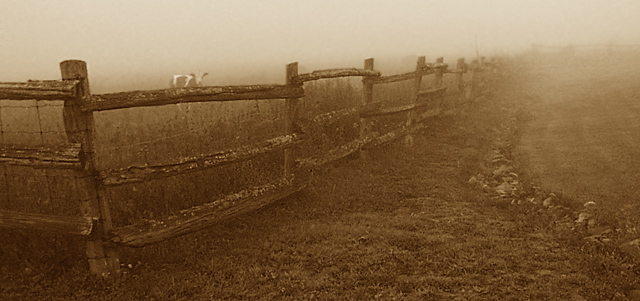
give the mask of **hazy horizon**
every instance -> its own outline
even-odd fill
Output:
[[[640,1],[592,1],[580,0],[537,1],[492,0],[488,1],[371,1],[357,0],[291,1],[287,0],[183,1],[4,1],[0,16],[0,81],[6,82],[33,79],[59,79],[59,62],[68,59],[82,59],[88,63],[92,93],[105,93],[125,90],[167,88],[172,75],[203,71],[209,72],[204,85],[251,84],[257,81],[284,82],[284,65],[297,60],[304,72],[335,67],[361,67],[365,58],[375,57],[377,69],[411,68],[417,56],[425,55],[430,62],[440,55],[453,64],[458,57],[473,57],[476,50],[476,37],[479,53],[488,56],[498,53],[515,54],[530,49],[532,43],[557,45],[607,43],[634,44],[640,43],[640,19],[635,16],[640,10]]]

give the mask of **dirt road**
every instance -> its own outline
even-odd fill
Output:
[[[565,64],[538,64],[533,68],[529,82],[523,85],[528,97],[525,101],[534,119],[524,130],[521,142],[521,149],[528,156],[533,173],[537,175],[544,188],[559,192],[584,202],[593,201],[604,206],[622,206],[637,203],[640,198],[640,108],[640,57],[636,56],[632,58],[609,58],[594,60],[577,59]]]

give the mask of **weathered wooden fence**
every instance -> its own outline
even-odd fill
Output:
[[[63,170],[71,172],[74,176],[55,178],[75,190],[79,215],[30,213],[23,210],[6,210],[12,206],[0,207],[0,227],[4,228],[54,232],[86,237],[86,252],[92,273],[104,276],[118,274],[120,266],[117,251],[118,246],[140,247],[203,229],[230,217],[259,208],[273,201],[298,192],[306,186],[305,173],[299,171],[312,169],[356,153],[365,159],[370,148],[404,137],[405,146],[412,147],[413,134],[424,127],[421,122],[432,116],[440,114],[443,108],[433,108],[433,100],[442,99],[449,88],[443,85],[443,74],[456,73],[455,93],[466,99],[477,97],[477,73],[483,70],[483,60],[468,65],[460,58],[455,69],[449,69],[442,58],[431,64],[419,57],[414,71],[402,74],[385,76],[374,70],[374,59],[366,59],[363,69],[354,68],[321,70],[299,75],[297,63],[286,65],[286,85],[217,86],[140,91],[95,95],[90,94],[86,62],[68,59],[60,64],[62,81],[31,81],[24,83],[0,83],[0,99],[12,102],[0,104],[0,185],[4,184],[5,193],[0,195],[5,203],[17,202],[19,191],[30,188],[18,185],[19,180],[11,180],[12,168],[17,167],[38,170]],[[97,168],[94,159],[96,148],[94,112],[195,102],[221,102],[243,100],[268,100],[285,99],[285,131],[282,135],[249,145],[192,156],[179,157],[167,164],[145,164],[120,168]],[[284,152],[283,175],[266,184],[235,192],[210,202],[182,210],[162,219],[143,220],[114,228],[110,211],[110,205],[103,194],[111,187],[175,176],[249,160],[279,150]],[[321,114],[313,118],[313,122],[329,124],[346,116],[359,116],[360,130],[358,138],[324,153],[302,158],[297,157],[295,149],[309,134],[300,130],[298,117],[300,99],[305,96],[304,82],[339,77],[363,77],[362,101],[359,106]],[[66,139],[64,143],[48,143],[44,137],[34,143],[23,143],[25,133],[12,131],[10,126],[2,127],[4,118],[8,121],[11,104],[35,101],[35,105],[26,105],[39,113],[34,119],[39,123],[40,136],[45,137],[47,124],[39,114],[43,101],[61,102]],[[412,81],[411,103],[395,107],[384,107],[374,101],[374,86],[403,81]],[[379,117],[406,114],[405,121],[395,129],[384,133],[374,132],[372,125],[373,120]],[[421,84],[425,75],[433,75],[433,89],[422,90]],[[469,71],[472,77],[465,82],[462,75]]]
[[[577,53],[607,53],[610,55],[617,52],[621,52],[636,51],[640,50],[640,44],[626,44],[606,43],[601,44],[568,44],[563,46],[555,45],[532,44],[532,51],[534,54],[551,53],[569,55],[574,55]]]

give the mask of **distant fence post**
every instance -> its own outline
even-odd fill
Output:
[[[363,80],[363,96],[361,105],[366,111],[371,104],[372,104],[373,100],[373,83],[368,82]],[[371,135],[372,129],[371,119],[366,117],[360,117],[360,139],[364,140]],[[374,70],[374,58],[367,58],[364,63],[364,70]],[[368,159],[368,152],[361,149],[359,154],[361,159]]]
[[[93,112],[82,112],[81,103],[87,101],[90,94],[86,62],[79,60],[67,60],[60,63],[61,75],[63,80],[80,80],[77,90],[77,99],[65,100],[63,112],[63,117],[68,139],[71,143],[81,143],[84,169],[78,172],[76,176],[76,184],[78,193],[80,214],[85,217],[90,217],[97,222],[97,227],[87,240],[86,249],[89,264],[90,272],[103,277],[116,276],[120,274],[120,266],[117,253],[114,248],[103,245],[103,236],[113,228],[107,201],[99,197],[98,189],[97,174],[94,163],[93,131],[94,125]]]
[[[460,72],[456,74],[457,83],[457,87],[460,92],[462,92],[464,88],[464,84],[463,77],[465,66],[465,59],[463,58],[461,58],[457,60],[457,64],[456,69]]]
[[[475,97],[476,92],[477,88],[477,72],[478,64],[475,60],[469,65],[469,69],[468,71],[470,74],[469,84],[466,86],[466,90],[465,97],[468,100],[473,100]]]
[[[421,83],[422,78],[424,73],[423,73],[426,62],[425,56],[420,56],[417,61],[416,68],[416,76],[414,80],[414,83],[412,99],[414,105],[417,105],[418,101]],[[409,132],[415,122],[416,116],[415,108],[414,110],[408,110],[407,117],[406,128]],[[405,136],[405,147],[412,147],[414,143],[413,134],[409,134]]]
[[[285,102],[286,109],[285,124],[285,136],[296,132],[296,127],[298,115],[297,110],[299,98],[287,98]],[[295,153],[293,149],[287,148],[285,150],[284,177],[289,178],[294,173],[295,165]],[[298,76],[298,62],[292,62],[286,66],[286,85],[298,85],[294,81],[294,77]]]
[[[440,57],[436,59],[436,68],[434,76],[434,88],[437,89],[441,88],[443,86],[443,82],[444,66],[443,68],[444,58]],[[445,98],[443,97],[439,97],[439,100],[435,103],[438,103],[438,107],[443,110],[445,109]]]
[[[443,67],[438,67],[437,67],[435,71],[434,78],[434,85],[436,89],[442,87],[443,83]],[[440,65],[441,66],[444,62],[444,58],[442,57],[440,57],[436,59],[436,64]]]

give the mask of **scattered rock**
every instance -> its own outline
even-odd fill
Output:
[[[573,301],[586,301],[586,299],[580,295],[576,293],[571,293],[568,300]]]
[[[640,238],[631,241],[620,244],[619,247],[620,251],[625,254],[636,260],[640,260]]]
[[[634,301],[640,301],[640,290],[632,290],[627,293],[627,295],[628,299]]]
[[[510,173],[512,168],[506,165],[501,165],[499,168],[493,171],[493,176],[496,177],[500,176],[504,176]]]
[[[578,219],[576,221],[577,224],[581,224],[585,223],[592,217],[591,213],[586,212],[582,212],[578,215]]]
[[[551,193],[550,193],[548,197],[545,199],[544,200],[542,204],[545,207],[549,207],[553,205],[556,196],[553,192]]]

